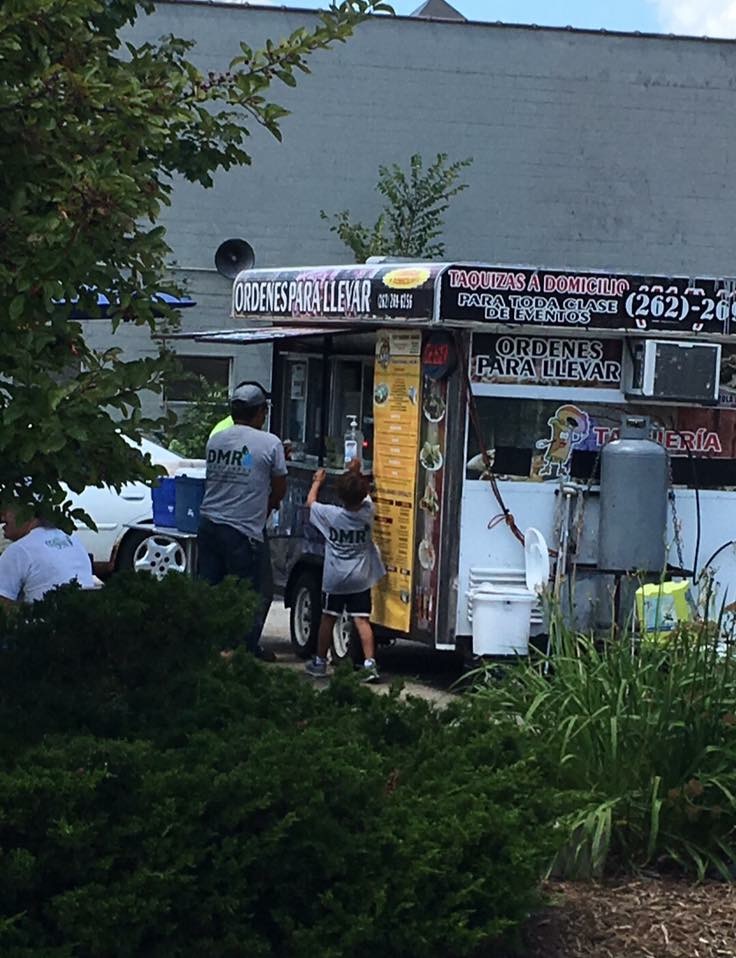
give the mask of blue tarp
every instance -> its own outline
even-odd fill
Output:
[[[115,301],[103,292],[98,291],[96,295],[99,312],[92,316],[85,309],[73,308],[70,318],[77,320],[107,318],[110,307],[115,306]],[[156,312],[155,303],[159,302],[173,309],[183,309],[196,306],[196,302],[188,297],[177,297],[164,292],[159,292],[153,295],[154,305],[154,312]],[[63,299],[56,302],[62,306],[67,302]],[[78,299],[73,299],[72,304],[77,303]]]

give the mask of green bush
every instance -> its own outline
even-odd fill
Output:
[[[88,731],[94,734],[118,736],[135,734],[151,725],[161,729],[174,720],[176,710],[192,702],[203,669],[215,651],[240,644],[256,607],[253,593],[232,579],[215,589],[198,580],[171,575],[159,582],[152,577],[130,573],[113,576],[104,588],[89,593],[72,586],[53,591],[43,601],[0,616],[0,642],[2,646],[0,676],[0,739],[10,746],[49,731]]]
[[[551,854],[556,802],[546,785],[550,771],[544,762],[523,755],[518,734],[488,720],[477,703],[459,703],[441,712],[418,700],[403,701],[396,691],[380,697],[341,674],[319,693],[298,674],[266,667],[242,651],[229,663],[216,654],[222,631],[235,627],[231,614],[234,594],[193,590],[191,581],[177,578],[171,585],[129,580],[119,586],[122,604],[141,601],[136,617],[128,605],[128,624],[104,656],[93,655],[92,613],[77,637],[59,627],[69,654],[54,651],[52,638],[45,647],[55,661],[43,688],[59,676],[71,704],[58,692],[54,709],[36,706],[34,734],[14,743],[6,733],[0,758],[0,953],[8,958],[120,956],[231,956],[301,958],[465,956],[516,926],[536,903],[539,874]],[[199,609],[200,623],[219,629],[216,641],[191,622],[161,640],[158,663],[150,671],[133,661],[149,652],[140,615],[161,621],[165,613],[151,607],[164,594],[188,615]],[[33,678],[19,668],[25,624],[19,622],[10,638],[16,682],[2,678],[2,715],[31,703]],[[50,629],[70,621],[81,595],[71,591],[44,604],[42,618]],[[80,695],[76,697],[71,675],[88,652]],[[104,680],[112,655],[116,695],[108,696]],[[26,625],[37,646],[36,657],[43,643],[33,614]],[[122,729],[128,738],[112,737],[107,728]],[[176,654],[186,681],[176,675]]]
[[[732,644],[717,644],[717,628],[688,626],[664,645],[634,642],[628,634],[601,644],[558,628],[551,659],[518,667],[500,684],[490,685],[478,694],[492,715],[505,715],[522,729],[531,747],[552,760],[554,770],[551,785],[561,792],[577,793],[578,812],[567,819],[568,840],[556,863],[556,870],[572,877],[647,865],[679,868],[700,878],[715,871],[730,879],[736,857],[736,655]]]

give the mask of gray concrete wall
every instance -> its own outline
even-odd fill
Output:
[[[349,262],[349,252],[320,219],[319,211],[347,209],[371,223],[381,204],[373,189],[379,163],[405,163],[414,151],[429,160],[439,151],[475,160],[465,177],[471,187],[454,200],[446,217],[447,258],[552,266],[733,275],[736,139],[736,43],[379,17],[359,27],[352,41],[311,57],[312,75],[300,78],[297,90],[275,85],[272,98],[293,111],[283,124],[283,144],[257,128],[252,138],[253,166],[218,176],[213,190],[178,182],[165,220],[176,262],[200,306],[182,315],[187,327],[228,327],[229,283],[214,272],[212,257],[222,239],[241,236],[253,245],[259,266]],[[136,40],[153,39],[170,32],[197,40],[193,58],[203,70],[225,70],[241,39],[255,46],[269,36],[276,39],[314,19],[307,12],[180,2],[160,4],[154,16],[141,18],[135,29]],[[264,351],[241,350],[237,377],[244,378],[264,366]],[[130,349],[143,348],[142,337],[131,336]]]

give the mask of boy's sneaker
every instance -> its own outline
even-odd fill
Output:
[[[320,660],[316,657],[306,663],[305,668],[306,673],[315,678],[327,678],[327,662],[324,660]]]
[[[366,683],[377,683],[381,678],[374,660],[366,660],[362,668],[361,680]]]

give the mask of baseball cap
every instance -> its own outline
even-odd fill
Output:
[[[245,406],[256,407],[266,404],[270,400],[271,396],[258,382],[241,382],[234,390],[231,396],[231,403],[238,402]]]

